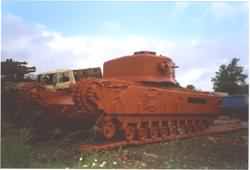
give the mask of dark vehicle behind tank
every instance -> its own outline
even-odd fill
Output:
[[[227,96],[223,97],[222,106],[222,110],[225,115],[228,115],[233,117],[240,118],[242,120],[248,120],[248,112],[249,114],[248,107],[249,107],[248,104],[249,103],[248,99],[248,95],[233,95],[231,96]]]

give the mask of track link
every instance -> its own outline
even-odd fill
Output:
[[[166,137],[145,139],[143,140],[133,140],[129,141],[125,140],[111,142],[95,144],[84,144],[80,145],[80,150],[81,152],[92,151],[109,150],[121,147],[133,145],[140,145],[144,144],[157,143],[169,141],[173,140],[180,139],[190,138],[198,136],[210,135],[214,134],[230,132],[242,129],[243,128],[240,123],[239,121],[228,122],[230,123],[217,124],[213,125],[206,129],[202,131],[197,132],[188,134],[172,135],[170,135]]]

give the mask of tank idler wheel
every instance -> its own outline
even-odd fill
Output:
[[[114,136],[116,132],[116,128],[114,124],[112,123],[105,123],[103,127],[103,134],[104,138],[108,139],[112,139]]]
[[[136,132],[135,127],[133,127],[127,126],[129,127],[126,127],[124,131],[125,137],[127,141],[131,141],[135,139]]]

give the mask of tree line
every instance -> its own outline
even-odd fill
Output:
[[[224,92],[229,94],[230,95],[237,95],[248,94],[249,90],[248,91],[249,85],[247,81],[248,75],[244,73],[244,67],[239,65],[238,63],[240,59],[238,58],[233,58],[229,64],[224,64],[220,65],[219,70],[215,72],[215,77],[212,77],[211,81],[213,82],[213,88],[215,92]],[[185,87],[192,90],[196,90],[195,86],[190,84]]]

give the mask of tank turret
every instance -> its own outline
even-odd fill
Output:
[[[164,83],[176,84],[175,75],[175,70],[176,66],[174,62],[169,58],[161,55],[156,55],[156,53],[155,52],[147,51],[140,51],[136,52],[132,55],[119,58],[108,61],[104,63],[103,73],[103,77],[108,79],[112,78],[113,79],[118,79],[134,81],[141,82]]]

